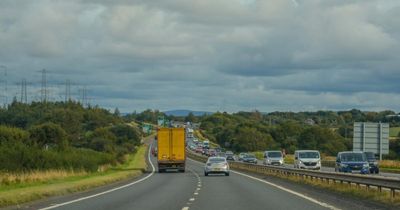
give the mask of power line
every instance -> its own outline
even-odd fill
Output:
[[[27,83],[26,79],[22,79],[21,84],[20,100],[21,103],[23,103],[27,104],[28,100],[27,99]]]
[[[71,81],[68,79],[67,78],[65,85],[65,102],[71,101]]]
[[[47,84],[46,69],[43,69],[42,72],[41,90],[41,100],[42,102],[46,102],[47,100],[47,96],[48,92],[47,88]]]
[[[7,79],[8,81],[7,76],[7,67],[3,65],[1,65],[0,68],[4,69],[4,76],[3,80],[4,84],[4,90],[3,88],[4,94],[4,107],[6,107],[8,103],[8,92],[7,81],[8,83]]]

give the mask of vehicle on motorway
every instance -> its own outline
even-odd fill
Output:
[[[210,147],[209,142],[210,141],[206,140],[204,141],[203,142],[203,147],[209,149]]]
[[[265,151],[264,153],[264,157],[263,164],[266,165],[276,165],[280,166],[284,164],[284,162],[283,155],[281,151]]]
[[[158,150],[156,146],[153,146],[152,149],[152,155],[155,157],[157,157]]]
[[[256,159],[255,155],[251,154],[246,154],[242,159],[242,161],[248,163],[252,163],[257,164],[257,157]]]
[[[294,160],[294,168],[303,169],[307,169],[320,170],[321,168],[321,160],[319,151],[315,150],[297,150],[295,151]]]
[[[202,155],[209,156],[209,150],[204,148],[202,148]]]
[[[335,171],[337,172],[354,173],[367,174],[370,172],[369,169],[369,164],[366,157],[364,153],[360,151],[348,151],[344,152],[339,152],[337,156],[335,167]]]
[[[203,153],[203,148],[198,146],[197,146],[195,150],[196,153]]]
[[[240,153],[238,157],[239,161],[243,161],[243,157],[247,155],[247,153]]]
[[[208,149],[208,155],[209,157],[216,156],[217,155],[217,151],[214,149]]]
[[[226,158],[222,157],[209,157],[206,163],[204,171],[204,175],[207,176],[210,174],[215,174],[222,173],[226,175],[227,176],[229,176],[230,171],[228,162],[227,162]]]
[[[226,154],[226,159],[231,161],[235,161],[234,153],[232,151],[228,151],[224,154]]]
[[[365,155],[369,164],[370,169],[370,173],[374,173],[378,174],[379,172],[379,164],[376,158],[375,153],[371,152],[364,152]]]
[[[157,160],[158,162],[158,169],[159,173],[165,172],[168,169],[178,169],[179,172],[185,172],[185,163],[186,159],[185,144],[185,128],[159,128],[157,132],[158,144],[157,146],[158,150]]]
[[[227,157],[225,152],[218,152],[216,156],[219,157],[225,157],[226,158]]]

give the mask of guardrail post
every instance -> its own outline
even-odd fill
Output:
[[[391,198],[395,198],[395,189],[390,189],[391,191]]]

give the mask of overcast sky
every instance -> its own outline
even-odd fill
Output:
[[[141,111],[148,108],[161,110],[182,109],[235,112],[240,110],[285,111],[344,110],[355,108],[365,110],[400,110],[400,0],[329,1],[325,0],[109,0],[52,1],[48,0],[0,0],[0,80],[5,80],[4,71],[7,70],[8,100],[15,96],[20,97],[20,81],[26,78],[28,85],[28,100],[40,100],[41,69],[46,69],[51,100],[64,100],[65,80],[70,79],[72,84],[71,91],[74,98],[79,99],[79,89],[86,87],[90,102],[111,109],[118,107],[124,112]],[[5,102],[3,81],[1,85],[1,103]]]

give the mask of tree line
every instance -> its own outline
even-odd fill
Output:
[[[79,103],[71,101],[67,102],[33,102],[30,104],[25,104],[16,101],[4,108],[0,108],[0,170],[11,171],[19,171],[39,169],[81,169],[89,171],[97,171],[100,165],[121,163],[125,161],[126,154],[135,152],[136,147],[140,145],[140,141],[143,134],[140,129],[129,124],[117,113],[112,113],[105,109],[95,106],[84,107]]]

